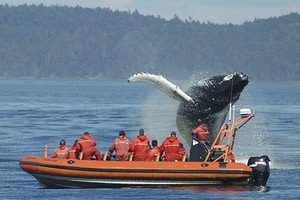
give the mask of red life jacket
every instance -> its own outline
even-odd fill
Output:
[[[159,147],[156,146],[154,147],[153,148],[148,150],[147,156],[145,160],[146,161],[155,161],[156,155],[157,157],[160,153],[160,151]]]
[[[145,160],[147,155],[147,151],[148,151],[150,147],[149,146],[149,140],[147,136],[145,135],[138,135],[133,141],[131,144],[130,151],[134,153],[133,156],[133,160],[136,161],[143,161]]]
[[[71,146],[73,147],[69,148],[68,155],[68,159],[77,159],[76,153],[77,149],[76,151],[76,146]]]
[[[185,148],[183,147],[179,149],[179,152],[181,156],[181,160],[180,158],[181,161],[183,157],[185,154],[187,157],[187,152]]]
[[[228,156],[227,154],[229,160],[231,161],[229,162],[235,162],[235,157],[233,153],[232,152],[228,152]]]
[[[160,148],[161,152],[161,156],[164,151],[165,153],[165,161],[171,161],[180,160],[181,156],[179,152],[180,145],[180,141],[178,140],[176,136],[169,136],[163,143]]]
[[[65,146],[59,146],[61,147],[57,147],[54,152],[53,152],[51,157],[53,158],[64,159],[68,159],[68,152],[69,148]]]
[[[208,128],[202,124],[199,125],[191,131],[192,135],[195,135],[198,139],[202,141],[206,141],[208,138]]]
[[[96,142],[94,138],[93,139],[91,135],[83,135],[78,141],[78,143],[76,145],[76,150],[82,151],[83,155],[82,159],[85,160],[91,160],[93,156],[93,155],[97,154],[97,157],[101,159],[101,155],[99,156],[98,153],[99,153],[100,155],[100,152],[96,149]],[[99,152],[97,153],[97,150]]]
[[[116,151],[116,160],[120,161],[121,160],[128,160],[129,154],[130,145],[130,141],[125,137],[119,137],[115,139],[109,150],[110,155],[111,153],[112,155],[113,151]]]

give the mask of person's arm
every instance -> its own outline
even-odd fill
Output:
[[[111,155],[115,149],[115,140],[109,149],[108,153]]]

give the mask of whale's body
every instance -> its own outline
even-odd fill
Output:
[[[156,86],[169,96],[172,97],[180,102],[177,112],[176,124],[179,131],[184,138],[189,142],[191,137],[190,132],[197,125],[199,118],[203,124],[204,123],[208,125],[210,134],[209,135],[209,142],[212,142],[225,119],[227,115],[230,102],[233,103],[238,100],[241,93],[244,88],[248,83],[248,76],[242,73],[235,73],[227,75],[218,75],[211,78],[199,81],[193,85],[184,93],[180,88],[161,76],[147,73],[137,73],[128,78],[128,82],[135,82],[140,81],[149,83]]]

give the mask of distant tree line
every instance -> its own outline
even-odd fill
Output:
[[[182,79],[194,73],[203,71],[215,73],[242,72],[249,74],[252,79],[265,80],[300,80],[300,14],[292,13],[284,16],[265,19],[256,19],[252,22],[246,22],[241,25],[204,23],[190,19],[182,22],[175,14],[173,20],[166,20],[157,16],[144,16],[136,12],[113,11],[108,8],[98,8],[94,9],[77,7],[62,7],[56,6],[48,7],[41,5],[30,5],[16,6],[0,5],[0,77],[4,78],[17,77],[42,78],[96,78],[119,79],[124,78],[133,73],[142,71],[165,74],[169,77]]]

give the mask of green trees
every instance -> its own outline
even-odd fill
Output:
[[[115,79],[126,78],[130,74],[141,71],[165,74],[169,77],[183,79],[196,72],[207,72],[216,73],[240,71],[250,74],[252,79],[271,80],[300,80],[300,14],[294,13],[276,18],[262,19],[257,19],[252,22],[246,22],[242,25],[202,23],[190,19],[183,22],[176,16],[171,20],[167,21],[159,17],[140,15],[137,10],[132,13],[111,10],[107,8],[100,8],[92,9],[77,7],[73,8],[53,6],[53,7],[23,5],[18,7],[4,5],[0,7],[0,77],[8,78],[14,77],[49,78],[102,78]]]

